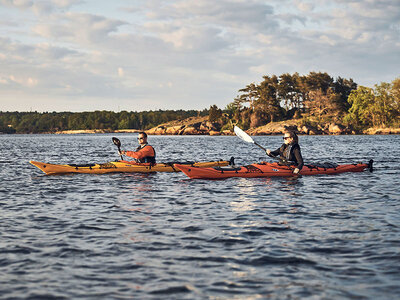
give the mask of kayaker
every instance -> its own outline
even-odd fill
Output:
[[[147,134],[144,132],[140,132],[138,135],[138,139],[139,145],[136,150],[137,151],[122,151],[119,153],[127,156],[132,157],[133,157],[136,162],[143,163],[151,163],[155,164],[156,162],[156,154],[154,148],[150,145],[148,144],[147,139]]]
[[[298,143],[298,138],[297,134],[293,131],[284,131],[284,142],[281,147],[274,151],[272,151],[269,149],[266,150],[266,154],[271,157],[275,157],[279,155],[280,157],[281,164],[293,166],[296,168],[292,172],[295,174],[299,173],[303,166],[304,165],[299,144]]]

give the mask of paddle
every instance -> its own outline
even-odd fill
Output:
[[[256,145],[261,148],[265,153],[266,151],[266,149],[253,140],[249,135],[240,128],[236,126],[234,126],[234,131],[237,136],[246,142],[255,144]],[[273,156],[267,155],[270,157],[274,159],[279,160],[279,158]]]
[[[121,153],[121,148],[120,150],[121,144],[121,143],[119,139],[115,137],[112,137],[112,140],[113,142],[118,148],[119,153]],[[121,154],[120,155],[122,161],[123,159],[123,158]]]
[[[256,145],[266,152],[266,149],[257,143],[245,132],[243,130],[236,126],[234,126],[234,131],[236,135],[244,141],[250,143],[252,143]]]

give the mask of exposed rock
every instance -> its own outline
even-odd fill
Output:
[[[167,127],[165,131],[165,134],[170,135],[175,135],[179,134],[179,132],[186,126],[182,125],[181,126],[177,126]]]
[[[263,126],[258,127],[247,130],[247,133],[251,135],[279,135],[283,134],[285,130],[289,129],[293,130],[299,134],[313,135],[332,134],[336,135],[343,134],[356,134],[355,131],[340,124],[334,123],[320,124],[316,126],[304,125],[303,120],[301,119],[293,119],[291,120],[276,122],[272,122]],[[149,135],[235,135],[231,130],[227,130],[221,131],[221,124],[214,122],[210,122],[207,117],[191,117],[184,120],[177,120],[163,124],[146,131]],[[400,128],[372,128],[363,131],[364,134],[400,134]]]
[[[223,130],[221,133],[224,135],[236,135],[230,130]]]
[[[373,135],[378,135],[395,134],[400,134],[400,128],[388,128],[384,127],[386,128],[369,128],[363,131],[364,134]]]
[[[316,128],[312,127],[311,127],[308,134],[311,135],[320,135],[324,133],[324,132]]]
[[[304,134],[309,135],[311,130],[312,130],[314,129],[310,126],[304,125],[302,126],[298,126],[298,129],[299,133],[303,133]]]
[[[221,135],[221,133],[222,132],[218,131],[211,130],[210,132],[209,130],[209,135],[212,136]]]
[[[91,130],[72,130],[58,131],[54,133],[57,134],[86,134],[91,133],[89,134],[96,133],[110,133],[114,131],[107,129],[93,129]]]
[[[345,127],[341,125],[333,123],[328,125],[328,133],[332,134],[337,135],[343,134],[345,131]]]
[[[211,129],[207,126],[205,126],[207,125],[202,123],[200,126],[200,130],[205,131],[207,131]]]
[[[198,129],[197,129],[193,126],[190,126],[186,127],[182,130],[180,134],[185,135],[198,135],[200,133]]]
[[[212,122],[208,121],[208,117],[192,117],[185,120],[179,120],[166,123],[150,129],[145,132],[151,135],[158,135],[162,134],[171,135],[197,135],[204,134],[217,135],[221,135],[221,124],[217,122]]]
[[[165,133],[166,129],[164,126],[161,126],[156,129],[154,134],[159,135],[163,135]]]
[[[200,130],[205,131],[220,131],[221,127],[222,126],[219,123],[215,122],[206,121],[208,122],[202,122],[199,128]]]
[[[120,129],[118,130],[113,131],[116,133],[138,133],[142,131],[143,130],[133,129]]]
[[[296,120],[289,120],[291,121],[274,122],[260,127],[254,128],[248,130],[248,133],[252,135],[274,135],[283,134],[284,131],[290,129],[295,131],[298,132],[298,124],[296,123],[300,123]]]
[[[202,122],[196,122],[191,125],[191,126],[198,130],[199,130],[202,124]]]
[[[313,135],[320,135],[324,134],[324,131],[320,126],[316,127],[309,125],[304,125],[299,128],[298,126],[298,131],[300,134]]]

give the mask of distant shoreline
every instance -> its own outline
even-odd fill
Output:
[[[86,134],[121,133],[138,133],[143,130],[133,129],[112,130],[96,129],[90,130],[67,130],[54,132],[38,133],[41,134],[53,134],[57,135],[64,134]],[[369,128],[360,133],[356,133],[334,134],[335,133],[328,134],[324,133],[322,134],[308,133],[310,134],[302,133],[298,133],[301,135],[396,135],[400,134],[400,128]],[[178,134],[164,133],[164,134],[152,132],[148,132],[149,130],[145,131],[150,135],[167,135],[171,136],[182,135],[195,135],[208,136],[206,135],[215,136],[231,136],[235,135],[234,133],[226,130],[222,132],[217,132],[213,131],[205,133],[193,134]],[[278,132],[268,133],[257,131],[253,130],[249,130],[249,134],[257,136],[268,135],[272,136],[281,134],[284,132]],[[0,133],[1,134],[7,134],[5,133]]]
[[[269,135],[281,135],[288,129],[296,131],[300,135],[396,135],[400,134],[400,128],[380,127],[373,127],[365,129],[361,131],[354,131],[340,124],[332,123],[322,124],[315,126],[307,125],[303,125],[300,120],[288,120],[277,122],[271,122],[265,125],[245,130],[250,135],[256,136]],[[222,128],[218,122],[210,122],[207,117],[193,117],[183,120],[177,120],[158,125],[145,131],[149,135],[167,135],[171,136],[178,135],[191,135],[228,136],[235,135],[230,128]],[[116,134],[123,133],[138,133],[144,130],[136,129],[83,129],[79,130],[65,130],[46,132],[41,134],[91,134],[112,133]],[[0,132],[0,134],[16,134],[14,133]]]
[[[128,129],[118,130],[98,129],[94,129],[90,130],[66,130],[54,132],[47,133],[50,134],[86,134],[105,133],[136,133],[141,132],[141,130],[135,129]]]

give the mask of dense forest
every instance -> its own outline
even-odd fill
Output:
[[[263,81],[258,84],[252,83],[239,91],[239,95],[229,104],[225,110],[229,117],[244,128],[252,128],[264,125],[270,122],[293,119],[299,119],[305,124],[314,125],[335,122],[357,130],[378,126],[387,127],[400,127],[400,78],[395,79],[392,83],[386,83],[376,84],[374,88],[360,86],[351,79],[346,79],[339,77],[335,80],[326,73],[312,72],[305,76],[301,76],[297,73],[291,74],[286,73],[279,76],[264,76]],[[214,120],[225,117],[223,112],[212,106],[210,110],[210,115]]]
[[[330,123],[338,123],[357,131],[371,127],[400,127],[400,77],[389,83],[382,82],[372,88],[360,86],[352,80],[339,77],[335,79],[326,73],[318,72],[311,72],[307,75],[291,74],[286,73],[279,76],[263,76],[263,80],[258,84],[252,83],[239,90],[236,98],[222,110],[215,105],[201,111],[193,110],[165,110],[137,112],[123,112],[100,111],[75,113],[69,112],[0,112],[0,132],[7,133],[34,133],[53,132],[67,130],[103,129],[107,130],[128,129],[138,129],[145,130],[170,121],[196,116],[209,116],[209,121],[220,123],[222,130],[231,129],[233,122],[245,129],[261,126],[270,122],[294,119],[299,119],[303,124],[314,125]]]
[[[48,112],[44,113],[32,112],[0,112],[0,132],[9,133],[48,133],[66,130],[79,130],[102,129],[108,130],[127,129],[141,129],[145,130],[166,122],[178,119],[183,119],[194,116],[204,116],[208,115],[208,109],[202,111],[190,110],[189,111],[179,110],[175,111],[171,110],[165,110],[137,112],[132,112],[122,111],[117,113],[109,111],[101,111],[74,113],[70,112]]]

